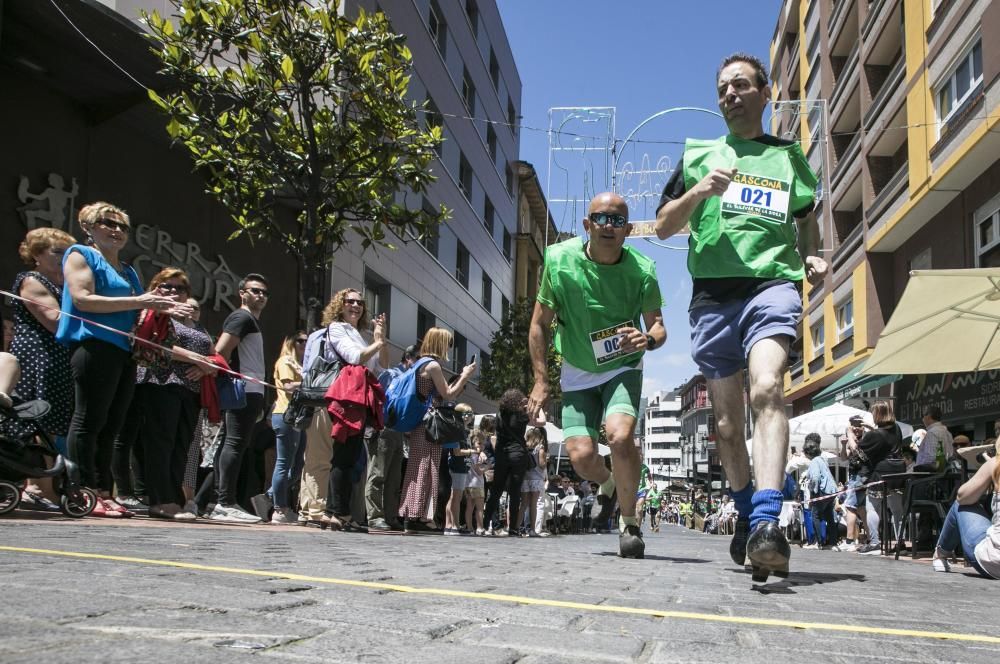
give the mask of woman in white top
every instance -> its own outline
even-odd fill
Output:
[[[961,486],[941,529],[932,563],[934,571],[950,572],[949,559],[960,544],[965,560],[982,576],[992,579],[1000,579],[1000,465],[995,455],[981,466],[974,476]],[[983,494],[992,487],[993,491],[992,508],[992,520],[979,501]],[[995,448],[1000,455],[1000,441]]]
[[[325,349],[328,360],[338,357],[345,364],[364,366],[377,377],[388,363],[388,346],[385,340],[385,314],[380,314],[369,321],[365,300],[359,291],[345,288],[334,295],[324,311],[323,321],[328,323]],[[356,526],[351,517],[352,474],[364,449],[364,438],[370,428],[366,425],[361,433],[350,437],[343,443],[334,442],[328,486],[326,514],[321,520],[333,528]],[[361,334],[361,329],[373,328],[373,341],[369,344]]]

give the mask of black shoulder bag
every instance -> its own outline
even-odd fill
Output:
[[[300,386],[294,391],[290,399],[288,407],[284,415],[284,421],[297,430],[304,430],[311,419],[315,408],[319,407],[326,408],[325,395],[340,373],[343,362],[334,349],[334,360],[326,360],[326,350],[329,340],[329,328],[327,333],[321,341],[317,354],[308,368],[304,370]]]

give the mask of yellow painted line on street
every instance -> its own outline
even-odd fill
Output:
[[[5,546],[0,545],[1,551],[161,566],[198,571],[282,579],[414,594],[452,597],[527,605],[571,609],[582,611],[621,614],[755,626],[762,626],[849,633],[996,644],[1000,644],[1000,637],[986,635],[839,624],[737,616],[730,616],[691,612],[593,604],[501,594],[433,588],[426,588],[380,582],[372,582],[297,574],[287,572],[205,565],[175,561],[58,550]]]

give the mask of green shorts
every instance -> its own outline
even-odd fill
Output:
[[[562,422],[564,439],[576,436],[590,436],[594,441],[598,440],[601,425],[609,414],[622,413],[638,419],[642,380],[642,371],[630,370],[613,377],[603,384],[587,389],[562,393]]]

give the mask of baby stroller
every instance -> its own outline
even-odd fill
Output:
[[[53,478],[53,487],[60,497],[61,510],[66,515],[77,519],[92,513],[98,498],[92,490],[79,486],[78,471],[76,464],[60,455],[49,437],[38,424],[38,420],[48,413],[50,406],[46,401],[36,400],[21,403],[9,409],[0,407],[0,514],[6,514],[16,509],[20,503],[22,490],[27,479],[48,477]],[[51,468],[46,468],[45,457],[52,457],[56,460]]]

